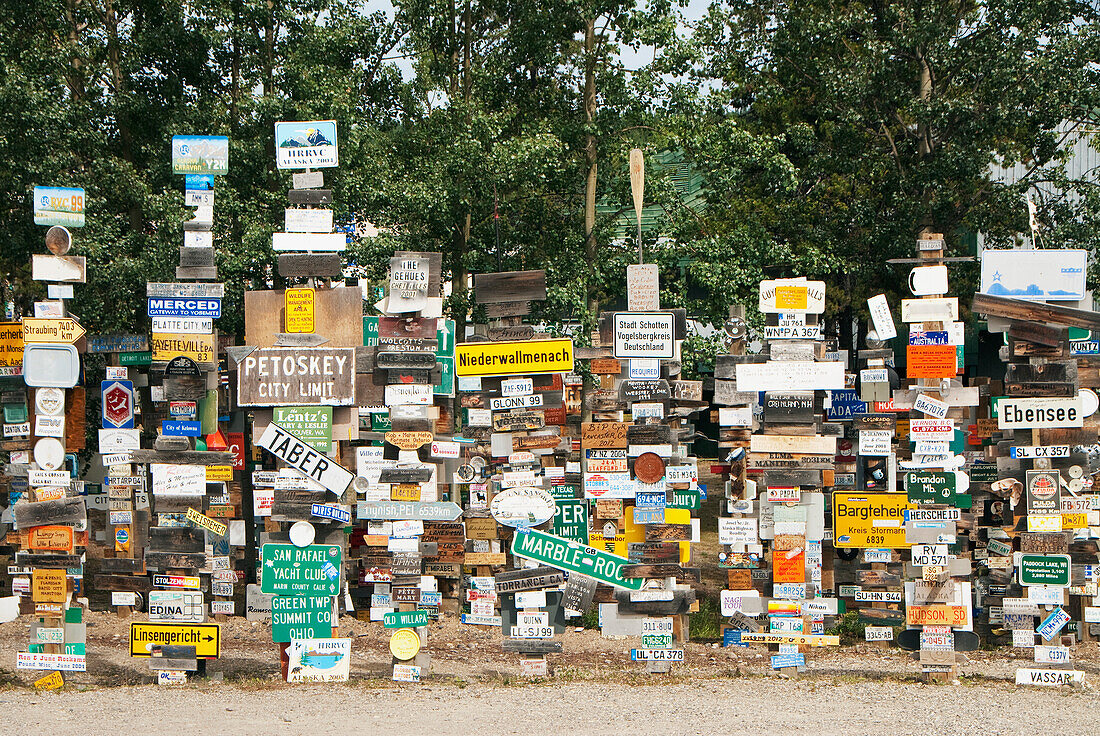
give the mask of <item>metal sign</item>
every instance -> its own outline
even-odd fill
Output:
[[[272,640],[277,643],[288,642],[294,639],[313,639],[330,638],[333,626],[333,600],[330,596],[296,595],[276,595],[271,598],[271,610]]]
[[[339,593],[340,568],[342,561],[342,549],[336,545],[309,545],[305,547],[298,547],[292,544],[268,544],[261,546],[261,592],[284,595],[314,595],[333,596]]]
[[[315,290],[311,288],[287,288],[284,293],[285,328],[287,333],[313,333],[315,329]]]
[[[132,381],[113,380],[115,381],[101,381],[102,417],[102,429],[128,429],[134,427],[134,389]]]
[[[206,136],[181,135],[171,137],[171,154],[173,173],[179,175],[224,175],[228,174],[229,138],[224,136]]]
[[[759,285],[759,310],[763,313],[812,313],[819,314],[824,312],[826,284],[821,281],[809,281],[802,279],[762,280]]]
[[[326,168],[338,166],[338,152],[337,123],[333,120],[322,121],[276,122],[274,126],[276,147],[276,161],[278,169]]]
[[[33,190],[33,211],[35,224],[50,226],[59,225],[67,227],[82,227],[85,223],[85,190],[80,188],[44,187],[35,186]]]
[[[573,368],[573,346],[571,338],[514,342],[485,342],[456,344],[456,373],[459,377],[480,376],[531,375],[548,373],[571,372]]]
[[[997,406],[998,429],[1073,428],[1083,427],[1083,416],[1081,398],[1074,398],[1001,398]]]
[[[1020,558],[1019,569],[1019,581],[1022,586],[1043,585],[1065,587],[1070,584],[1071,563],[1069,555],[1048,555],[1023,553]]]
[[[171,317],[216,318],[221,317],[221,299],[211,297],[201,298],[149,296],[147,303],[147,312],[150,317],[158,317],[162,316]]]
[[[388,520],[399,519],[417,519],[427,521],[452,521],[459,518],[462,514],[462,509],[455,502],[412,502],[390,501],[375,501],[373,502],[358,502],[357,507],[357,518],[361,520],[368,519]]]
[[[285,429],[272,422],[267,427],[257,444],[270,452],[307,477],[319,483],[329,490],[338,495],[344,492],[355,476],[332,459],[315,450],[307,443]]]
[[[204,597],[202,591],[174,590],[153,590],[148,592],[148,612],[150,621],[157,622],[203,623],[205,619],[205,612],[203,602]]]
[[[671,359],[675,353],[675,317],[670,313],[647,313],[630,312],[613,314],[613,355],[617,358],[662,358]]]
[[[905,511],[917,508],[903,495],[894,493],[882,493],[874,494],[833,492],[834,545],[839,548],[862,548],[866,547],[889,548],[908,548],[903,520]]]
[[[644,579],[627,579],[621,576],[621,567],[629,562],[624,558],[559,537],[534,530],[516,531],[511,548],[512,553],[569,572],[575,572],[595,579],[609,585],[634,590],[641,590]]]
[[[71,344],[76,342],[85,335],[85,330],[74,319],[68,318],[41,319],[37,318],[23,318],[23,337],[24,343],[54,343]]]
[[[150,657],[154,646],[195,646],[197,659],[216,659],[220,654],[220,626],[216,624],[184,624],[162,623],[132,622],[130,632],[130,657]]]

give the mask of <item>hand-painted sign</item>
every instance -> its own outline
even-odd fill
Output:
[[[355,403],[355,348],[324,348],[263,348],[255,350],[241,361],[238,368],[238,404],[242,406],[283,406],[308,405],[349,406]]]

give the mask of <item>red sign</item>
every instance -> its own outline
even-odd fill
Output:
[[[907,357],[906,374],[909,378],[940,378],[956,376],[957,371],[957,348],[952,345],[908,345],[906,353]]]
[[[133,408],[133,391],[131,382],[114,381],[109,383],[105,381],[102,392],[104,428],[115,428],[132,427],[134,415]]]
[[[228,448],[234,455],[233,466],[234,470],[245,470],[245,464],[244,444],[245,440],[244,433],[231,432],[227,433],[228,443]]]

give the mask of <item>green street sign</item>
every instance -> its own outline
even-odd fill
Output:
[[[437,358],[455,358],[455,342],[456,322],[452,319],[440,319],[438,323],[437,334],[438,345],[436,351]]]
[[[378,344],[379,332],[379,316],[363,316],[363,324],[364,346],[375,346]]]
[[[909,471],[904,474],[903,479],[908,499],[911,503],[939,503],[948,504],[961,508],[969,508],[973,505],[971,496],[957,491],[957,477],[954,471]]]
[[[556,510],[553,522],[553,533],[562,538],[587,544],[588,536],[588,502],[583,500],[556,501]]]
[[[292,544],[282,544],[268,543],[261,547],[261,589],[263,593],[300,596],[316,595],[333,596],[339,594],[340,568],[342,561],[342,551],[339,545],[313,545],[298,547]]]
[[[120,366],[126,366],[149,365],[152,361],[152,351],[145,351],[143,352],[129,352],[119,353],[119,362]]]
[[[413,611],[386,613],[383,617],[384,628],[411,628],[427,626],[429,621],[427,610],[422,609]]]
[[[642,578],[625,579],[621,574],[621,567],[630,562],[626,559],[567,539],[533,530],[517,530],[512,540],[511,553],[542,563],[563,571],[573,572],[593,578],[602,583],[631,590],[639,590],[644,582]]]
[[[672,503],[667,504],[667,508],[672,509],[698,510],[700,506],[700,490],[674,490],[674,499]]]
[[[550,488],[550,495],[557,501],[570,501],[575,500],[578,488],[576,484],[552,484]]]
[[[273,421],[281,427],[292,433],[315,449],[326,453],[331,450],[332,438],[332,406],[289,406],[289,407],[273,407]]]
[[[1039,585],[1046,585],[1064,587],[1070,585],[1070,577],[1071,563],[1069,555],[1057,555],[1029,554],[1025,553],[1021,555],[1019,570],[1019,581],[1022,586]]]
[[[455,394],[455,359],[452,357],[438,357],[437,360],[441,368],[441,376],[440,383],[433,385],[433,395],[453,397]]]
[[[667,648],[672,646],[673,642],[673,634],[644,634],[642,637],[642,644],[644,648]]]
[[[373,413],[370,415],[371,419],[371,431],[388,431],[392,429],[392,423],[388,413]]]
[[[273,643],[289,642],[293,639],[331,639],[333,599],[328,596],[286,596],[276,595],[271,599]]]

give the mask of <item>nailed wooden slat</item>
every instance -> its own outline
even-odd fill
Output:
[[[545,272],[540,270],[478,274],[474,276],[475,301],[480,304],[489,304],[505,302],[524,302],[534,300],[544,300],[546,296],[546,285]]]
[[[1100,313],[1048,304],[1038,303],[980,293],[976,293],[971,306],[973,312],[1019,321],[1042,322],[1093,330],[1100,330]]]

